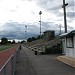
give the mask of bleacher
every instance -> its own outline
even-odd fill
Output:
[[[43,32],[45,33],[43,38],[41,39],[30,42],[28,42],[25,46],[34,51],[43,52],[45,52],[45,47],[59,47],[61,43],[61,40],[58,38],[54,38],[55,36],[54,31],[45,31],[47,32]]]
[[[40,55],[41,52],[45,52],[45,47],[51,47],[52,49],[56,47],[56,48],[60,47],[61,43],[61,39],[57,38],[49,41],[42,39],[37,40],[27,43],[27,45],[26,46],[33,51],[37,51]]]
[[[61,39],[57,38],[55,39],[54,39],[50,41],[49,41],[44,45],[51,47],[56,46],[60,44],[61,44]]]
[[[29,43],[28,46],[30,47],[27,47],[34,51],[38,51],[39,52],[44,51],[45,47],[44,44],[48,41],[44,41],[43,39],[39,39],[41,40],[37,40]]]

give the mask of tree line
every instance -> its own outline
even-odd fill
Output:
[[[0,44],[2,45],[11,44],[15,44],[16,43],[14,39],[12,42],[7,40],[9,39],[5,38],[7,37],[3,37],[1,40]]]
[[[1,38],[1,40],[0,45],[13,44],[17,43],[16,42],[14,39],[11,43],[11,41],[7,41],[9,40],[5,37]],[[42,34],[41,36],[39,35],[36,37],[32,37],[27,39],[27,43],[28,42],[31,42],[37,40],[44,37],[43,36]],[[25,43],[26,41],[22,40],[24,41],[18,42],[21,43]]]
[[[41,38],[42,39],[44,35],[42,33],[41,37],[39,34],[37,37],[32,37],[27,39],[27,42],[31,42],[37,40]]]

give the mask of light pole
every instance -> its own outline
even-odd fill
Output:
[[[27,25],[25,25],[25,40],[27,37]]]
[[[59,24],[60,31],[59,35],[61,35],[61,24]]]
[[[40,22],[39,20],[40,24],[40,40],[41,38],[41,17],[42,11],[39,12],[40,18]]]
[[[66,7],[68,4],[67,2],[65,5],[65,0],[63,0],[63,3],[62,7],[64,11],[64,21],[65,29],[65,33],[67,33],[67,26],[66,15]]]

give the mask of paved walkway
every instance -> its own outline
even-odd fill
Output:
[[[16,71],[15,75],[75,75],[75,69],[58,61],[54,58],[59,55],[35,55],[34,52],[29,49],[22,46],[22,48],[20,56],[20,62],[16,64]]]

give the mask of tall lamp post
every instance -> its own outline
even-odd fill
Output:
[[[65,0],[63,0],[63,3],[62,7],[64,11],[64,21],[65,29],[65,33],[67,33],[67,26],[66,15],[66,7],[68,4],[67,2],[65,5]]]
[[[25,40],[27,37],[27,25],[25,25]]]
[[[61,24],[59,24],[60,31],[59,35],[61,35]]]
[[[40,18],[40,22],[39,20],[40,24],[40,40],[41,38],[41,17],[42,11],[39,12]]]

